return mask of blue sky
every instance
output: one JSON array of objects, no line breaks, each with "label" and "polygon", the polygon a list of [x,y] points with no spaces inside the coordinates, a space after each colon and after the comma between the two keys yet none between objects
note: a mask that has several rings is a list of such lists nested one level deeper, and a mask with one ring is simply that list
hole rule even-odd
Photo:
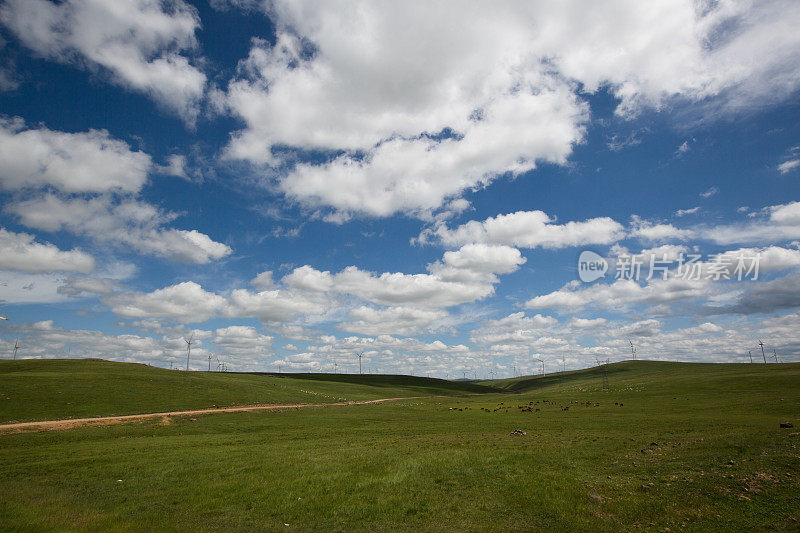
[{"label": "blue sky", "polygon": [[[625,360],[633,342],[640,358],[694,361],[745,361],[760,339],[784,361],[800,360],[800,97],[800,39],[795,35],[800,9],[794,2],[651,2],[581,3],[460,4],[224,1],[6,0],[0,4],[0,310],[0,356],[40,357],[93,357],[185,367],[185,338],[194,336],[191,369],[225,364],[232,370],[354,370],[361,351],[369,371],[427,374],[443,377],[534,372],[541,357],[549,368],[582,368],[600,359]],[[603,256],[609,268],[604,278],[582,283],[576,262],[585,249]],[[639,279],[619,279],[618,266],[631,258],[644,264]],[[759,268],[740,280],[734,265],[743,258]],[[698,279],[687,278],[680,264],[693,255]],[[648,269],[658,259],[665,272]]]}]

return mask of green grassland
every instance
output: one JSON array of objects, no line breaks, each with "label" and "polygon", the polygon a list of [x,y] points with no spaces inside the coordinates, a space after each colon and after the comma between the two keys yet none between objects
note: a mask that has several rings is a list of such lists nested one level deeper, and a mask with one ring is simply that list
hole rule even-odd
[{"label": "green grassland", "polygon": [[320,403],[366,400],[391,397],[467,394],[499,390],[490,386],[411,376],[329,374],[282,374],[183,372],[158,368],[140,364],[75,359],[71,360],[36,360],[0,361],[0,422],[46,420],[83,417],[106,416],[253,404]]},{"label": "green grassland", "polygon": [[[512,392],[273,412],[230,413],[77,429],[0,435],[0,528],[4,530],[137,530],[392,531],[693,531],[800,530],[800,429],[779,429],[779,422],[800,423],[800,364],[720,365],[639,362],[614,363],[607,368],[610,390],[601,391],[601,369],[472,384],[462,383],[431,391],[463,394],[463,386],[488,386]],[[282,378],[260,375],[172,374],[165,381],[180,394],[140,380],[135,386],[151,387],[141,407],[133,394],[103,405],[101,409],[164,410],[161,400],[185,407],[267,400],[258,396],[261,384]],[[32,411],[19,403],[2,410],[5,419],[72,416],[96,411],[82,403],[102,395],[85,389],[108,380],[105,375],[128,371],[128,366],[105,363],[83,371],[79,387],[62,390],[75,400]],[[380,376],[294,376],[302,389],[352,397],[362,395],[406,396],[407,377],[382,384]],[[27,400],[48,404],[53,385],[29,391]],[[7,367],[0,367],[0,391],[8,386]],[[15,372],[42,372],[26,360]],[[509,435],[515,429],[525,430],[526,436]]]}]

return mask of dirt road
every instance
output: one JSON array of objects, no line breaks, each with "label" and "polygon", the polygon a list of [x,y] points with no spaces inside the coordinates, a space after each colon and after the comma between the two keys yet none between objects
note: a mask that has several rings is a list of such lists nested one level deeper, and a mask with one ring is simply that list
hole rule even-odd
[{"label": "dirt road", "polygon": [[124,423],[130,421],[157,418],[166,419],[170,417],[253,411],[310,408],[319,408],[335,406],[364,405],[403,400],[434,398],[440,396],[417,396],[411,397],[387,398],[364,401],[356,401],[310,404],[263,404],[188,410],[99,417],[87,418],[79,418],[45,421],[23,422],[4,424],[0,424],[0,434],[30,431],[53,430],[63,430],[86,426],[98,426]]}]

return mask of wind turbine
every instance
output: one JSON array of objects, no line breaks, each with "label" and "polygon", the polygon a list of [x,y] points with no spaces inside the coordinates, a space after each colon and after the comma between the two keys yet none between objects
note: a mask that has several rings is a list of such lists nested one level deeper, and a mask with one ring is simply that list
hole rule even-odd
[{"label": "wind turbine", "polygon": [[362,362],[363,352],[358,352],[356,354],[359,360],[359,374],[362,374]]},{"label": "wind turbine", "polygon": [[208,372],[212,371],[211,370],[211,362],[213,355],[212,353],[209,353],[208,358],[207,356],[208,362]]},{"label": "wind turbine", "polygon": [[748,353],[749,353],[750,363],[752,363],[753,362],[752,357],[752,352],[750,349]]},{"label": "wind turbine", "polygon": [[759,344],[761,348],[762,352],[762,356],[764,361],[764,363],[766,363],[766,359],[764,351],[764,345],[762,341],[760,339],[758,344]]},{"label": "wind turbine", "polygon": [[781,362],[779,360],[775,349],[773,349],[773,353],[776,364],[777,363]]},{"label": "wind turbine", "polygon": [[631,340],[629,338],[629,343],[631,347],[632,359],[635,360],[636,360],[636,353],[635,348]]},{"label": "wind turbine", "polygon": [[13,358],[15,360],[19,346],[18,339],[15,339],[14,351]]},{"label": "wind turbine", "polygon": [[539,358],[534,358],[534,360],[538,361],[541,363],[542,367],[542,375],[545,375],[545,364],[543,360]]},{"label": "wind turbine", "polygon": [[193,342],[193,339],[194,333],[192,333],[189,339],[184,339],[187,345],[187,356],[186,369],[188,372],[189,368],[189,363],[191,346]]}]

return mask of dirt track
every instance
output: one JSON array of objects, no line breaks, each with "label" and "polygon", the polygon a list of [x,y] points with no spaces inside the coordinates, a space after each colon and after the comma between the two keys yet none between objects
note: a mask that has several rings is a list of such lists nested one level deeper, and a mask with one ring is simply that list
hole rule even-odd
[{"label": "dirt track", "polygon": [[356,401],[310,404],[264,404],[190,410],[147,413],[126,415],[68,419],[45,421],[24,422],[5,424],[0,424],[0,434],[47,430],[63,430],[86,426],[99,426],[126,423],[124,422],[155,418],[167,419],[172,416],[201,415],[208,414],[268,410],[274,410],[308,408],[320,408],[334,406],[363,405],[380,403],[390,401],[433,398],[438,396],[418,396],[412,397],[387,398],[364,401]]}]

